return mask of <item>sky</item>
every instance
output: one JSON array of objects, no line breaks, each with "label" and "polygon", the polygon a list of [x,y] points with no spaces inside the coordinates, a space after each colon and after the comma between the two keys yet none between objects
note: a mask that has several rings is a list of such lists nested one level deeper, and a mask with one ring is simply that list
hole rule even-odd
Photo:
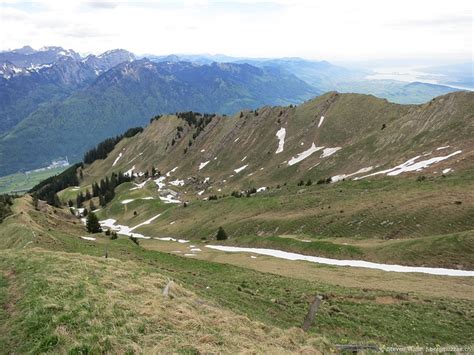
[{"label": "sky", "polygon": [[248,0],[106,1],[53,0],[31,1],[0,0],[0,51],[29,45],[36,49],[45,46],[60,46],[73,49],[83,54],[98,53],[114,48],[123,48],[138,54],[155,54],[159,55],[175,53],[198,54],[203,53],[228,55],[242,57],[300,57],[311,59],[338,61],[416,60],[437,60],[441,62],[464,62],[473,60],[473,22],[474,0],[325,0],[268,0],[252,1]]}]

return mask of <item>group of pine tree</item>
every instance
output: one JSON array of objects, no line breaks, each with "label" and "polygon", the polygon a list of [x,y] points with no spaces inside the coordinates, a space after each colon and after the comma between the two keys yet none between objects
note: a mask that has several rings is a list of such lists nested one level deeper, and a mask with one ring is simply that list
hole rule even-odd
[{"label": "group of pine tree", "polygon": [[124,138],[130,138],[143,131],[143,127],[135,127],[127,130],[124,134],[116,136],[117,137],[108,138],[101,142],[95,147],[86,152],[84,156],[83,162],[86,164],[90,164],[99,159],[105,159],[110,152],[115,148],[116,144],[120,142]]},{"label": "group of pine tree", "polygon": [[[104,206],[114,198],[115,194],[115,188],[119,185],[125,182],[129,182],[133,179],[131,175],[126,175],[121,172],[117,173],[112,173],[110,177],[106,177],[105,179],[101,179],[99,183],[95,182],[92,185],[92,193],[88,188],[85,194],[82,192],[79,193],[76,198],[76,204],[77,208],[82,208],[85,201],[91,201],[91,198],[98,197],[100,206]],[[74,207],[74,201],[70,200],[68,202],[69,207]]]}]

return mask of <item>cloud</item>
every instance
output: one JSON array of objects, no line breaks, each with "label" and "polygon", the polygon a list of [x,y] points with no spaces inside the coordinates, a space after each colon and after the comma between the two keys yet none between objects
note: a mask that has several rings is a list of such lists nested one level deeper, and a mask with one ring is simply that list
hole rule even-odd
[{"label": "cloud", "polygon": [[449,26],[473,26],[473,17],[466,15],[458,15],[456,16],[447,16],[439,17],[428,19],[427,18],[406,20],[393,23],[393,25],[398,26],[426,27],[427,26],[435,27],[442,26],[440,27]]},{"label": "cloud", "polygon": [[100,52],[113,47],[126,48],[137,53],[169,54],[174,53],[223,53],[236,56],[263,57],[273,57],[298,56],[317,59],[340,60],[366,60],[382,58],[430,58],[434,57],[469,58],[472,52],[472,17],[468,16],[473,10],[473,6],[469,0],[457,0],[454,7],[452,2],[421,0],[370,0],[323,2],[311,0],[193,0],[123,1],[101,0],[74,1],[68,0],[47,0],[28,2],[8,0],[0,0],[0,20],[2,27],[1,49],[19,47],[25,44],[36,46],[51,45],[64,45],[82,52]]},{"label": "cloud", "polygon": [[92,38],[107,37],[111,37],[118,34],[110,32],[105,32],[92,27],[83,26],[79,25],[76,25],[71,27],[64,30],[64,36],[75,38]]},{"label": "cloud", "polygon": [[114,1],[85,1],[83,5],[87,7],[98,9],[112,9],[118,6],[118,3]]}]

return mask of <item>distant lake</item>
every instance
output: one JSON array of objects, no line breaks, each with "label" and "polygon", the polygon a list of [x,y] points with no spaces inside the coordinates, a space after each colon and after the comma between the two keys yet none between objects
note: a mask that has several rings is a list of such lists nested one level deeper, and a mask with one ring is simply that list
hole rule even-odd
[{"label": "distant lake", "polygon": [[387,68],[378,68],[374,69],[374,74],[369,75],[365,77],[365,79],[372,80],[393,80],[405,82],[421,82],[431,84],[435,84],[449,86],[454,88],[468,90],[473,92],[473,88],[465,87],[449,84],[446,83],[452,81],[450,77],[446,75],[442,74],[423,72],[417,68],[409,67],[391,67]]}]

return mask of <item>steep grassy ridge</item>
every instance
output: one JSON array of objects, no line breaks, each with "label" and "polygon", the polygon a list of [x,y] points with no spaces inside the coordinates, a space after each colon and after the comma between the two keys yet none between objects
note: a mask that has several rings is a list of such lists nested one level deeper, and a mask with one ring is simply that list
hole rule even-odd
[{"label": "steep grassy ridge", "polygon": [[[363,169],[372,168],[371,173],[396,166],[418,156],[417,161],[456,154],[439,163],[433,164],[423,171],[440,173],[444,168],[463,169],[472,158],[472,144],[474,112],[472,93],[461,92],[440,97],[425,105],[413,106],[398,105],[366,95],[328,93],[297,107],[265,107],[257,111],[243,112],[233,117],[216,117],[202,130],[174,116],[165,116],[154,122],[140,134],[119,144],[104,161],[97,162],[85,170],[86,183],[115,171],[127,171],[135,166],[135,172],[149,170],[154,166],[163,173],[178,167],[172,177],[183,179],[194,177],[199,184],[187,184],[187,191],[200,191],[204,185],[200,184],[208,176],[214,189],[207,189],[203,197],[219,189],[228,192],[238,188],[255,187],[288,183],[310,178],[315,182],[319,179],[342,174],[351,174]],[[313,142],[316,147],[337,148],[341,150],[326,153],[322,148],[295,164],[287,164],[294,157],[311,148]],[[286,132],[283,151],[276,153],[279,141],[276,134],[283,127]],[[246,165],[244,169],[238,172],[233,171]],[[121,158],[112,166],[121,152]],[[200,169],[200,163],[209,162]],[[359,172],[354,178],[365,175]],[[443,146],[448,148],[436,150]]]},{"label": "steep grassy ridge", "polygon": [[[472,268],[474,218],[473,173],[473,94],[461,92],[440,97],[424,105],[398,105],[367,95],[329,93],[296,107],[265,107],[256,111],[245,111],[233,117],[215,117],[210,120],[195,115],[196,122],[174,116],[164,116],[154,121],[141,133],[131,138],[122,140],[104,160],[99,160],[85,168],[81,190],[114,171],[151,172],[152,166],[161,172],[164,185],[160,190],[152,179],[138,177],[135,183],[144,182],[144,188],[136,189],[134,184],[121,185],[113,202],[99,212],[100,219],[113,218],[122,224],[134,226],[160,213],[160,217],[151,224],[140,227],[137,232],[156,237],[170,236],[196,240],[213,240],[218,226],[223,226],[230,237],[229,244],[272,247],[314,255],[416,265],[442,266],[468,269]],[[175,192],[177,199],[188,202],[188,207],[164,205],[159,198]],[[245,191],[253,188],[261,190],[249,198],[236,198],[228,196],[234,191]],[[292,165],[288,164],[314,144],[321,149]],[[279,138],[275,134],[283,128],[285,132],[283,148],[277,153]],[[424,160],[432,163],[403,172],[403,168]],[[398,175],[374,174],[401,165]],[[64,201],[74,196],[72,188],[60,194]],[[120,201],[153,196],[154,200],[136,200],[124,205]],[[340,182],[316,184],[319,180],[329,177]],[[208,196],[218,196],[218,200],[204,201]],[[341,148],[326,153],[326,148]]]}]

